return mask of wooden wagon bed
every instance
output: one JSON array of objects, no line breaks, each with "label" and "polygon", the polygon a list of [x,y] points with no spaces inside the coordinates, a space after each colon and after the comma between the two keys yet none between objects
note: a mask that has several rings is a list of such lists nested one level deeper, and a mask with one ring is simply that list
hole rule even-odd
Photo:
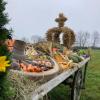
[{"label": "wooden wagon bed", "polygon": [[[72,88],[72,93],[71,100],[80,100],[78,99],[79,93],[76,97],[75,92],[79,91],[77,92],[79,92],[81,88],[84,88],[85,79],[87,64],[88,66],[88,60],[89,62],[90,58],[87,58],[81,62],[77,64],[77,66],[71,68],[57,73],[52,76],[48,77],[50,76],[44,76],[39,78],[39,80],[42,79],[43,81],[38,84],[38,88],[37,86],[35,87],[33,87],[35,88],[30,90],[32,90],[31,94],[30,98],[31,96],[30,100],[40,100],[42,98],[49,92],[54,88],[60,84],[67,80],[68,83],[68,80],[71,76],[72,81],[70,83],[74,85],[70,88]],[[11,70],[12,73],[13,71],[13,75],[17,73],[18,75],[23,76],[27,76],[32,77],[32,75],[34,79],[34,73],[33,75],[31,74],[26,73],[19,71],[15,71]],[[76,89],[75,88],[76,85],[79,87],[78,90]],[[26,98],[25,100],[27,100]],[[80,83],[77,83],[78,82]]]}]

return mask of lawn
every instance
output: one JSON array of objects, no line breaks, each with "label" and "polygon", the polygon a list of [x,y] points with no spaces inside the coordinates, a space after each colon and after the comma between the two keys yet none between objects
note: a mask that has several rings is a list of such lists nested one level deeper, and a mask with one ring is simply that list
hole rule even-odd
[{"label": "lawn", "polygon": [[[92,50],[92,58],[89,64],[87,72],[86,81],[86,88],[87,89],[83,90],[82,89],[81,100],[100,100],[100,50]],[[69,100],[70,91],[68,90],[69,88],[63,85],[59,85],[59,86],[54,89],[54,90],[49,93],[51,100]]]}]

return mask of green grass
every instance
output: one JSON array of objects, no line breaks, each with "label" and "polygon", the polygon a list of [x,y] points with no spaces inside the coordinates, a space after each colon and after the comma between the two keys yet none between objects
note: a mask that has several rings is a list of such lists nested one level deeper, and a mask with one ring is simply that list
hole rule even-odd
[{"label": "green grass", "polygon": [[[92,58],[88,66],[86,80],[86,88],[87,89],[83,90],[82,89],[81,100],[100,100],[100,50],[96,50],[92,51]],[[51,100],[69,100],[70,90],[68,89],[71,89],[63,85],[59,85],[59,86],[54,89],[54,90],[49,93]]]}]

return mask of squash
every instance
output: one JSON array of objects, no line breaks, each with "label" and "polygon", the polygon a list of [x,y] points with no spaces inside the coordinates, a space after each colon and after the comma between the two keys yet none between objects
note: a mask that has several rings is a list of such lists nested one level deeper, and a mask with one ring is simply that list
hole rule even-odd
[{"label": "squash", "polygon": [[76,54],[73,54],[68,57],[71,61],[72,59],[74,63],[78,63],[82,61],[82,58]]},{"label": "squash", "polygon": [[64,61],[63,57],[59,54],[54,54],[54,59],[58,62],[63,62]]},{"label": "squash", "polygon": [[74,61],[71,60],[67,62],[59,62],[59,66],[60,65],[62,69],[66,69],[71,67],[72,66],[72,62]]}]

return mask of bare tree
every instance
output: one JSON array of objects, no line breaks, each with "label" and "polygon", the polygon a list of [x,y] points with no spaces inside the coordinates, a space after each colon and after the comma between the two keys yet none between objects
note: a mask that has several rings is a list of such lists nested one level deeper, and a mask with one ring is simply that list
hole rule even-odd
[{"label": "bare tree", "polygon": [[84,32],[83,35],[82,43],[82,47],[83,47],[87,46],[85,45],[88,44],[88,41],[90,37],[90,34],[88,32]]},{"label": "bare tree", "polygon": [[99,32],[98,31],[94,31],[93,36],[92,34],[92,39],[93,43],[92,41],[92,47],[96,47],[99,42],[100,36]]},{"label": "bare tree", "polygon": [[78,33],[76,37],[76,40],[80,47],[85,47],[86,45],[87,43],[88,45],[88,41],[90,37],[90,33],[88,32],[82,32],[82,31]]}]

